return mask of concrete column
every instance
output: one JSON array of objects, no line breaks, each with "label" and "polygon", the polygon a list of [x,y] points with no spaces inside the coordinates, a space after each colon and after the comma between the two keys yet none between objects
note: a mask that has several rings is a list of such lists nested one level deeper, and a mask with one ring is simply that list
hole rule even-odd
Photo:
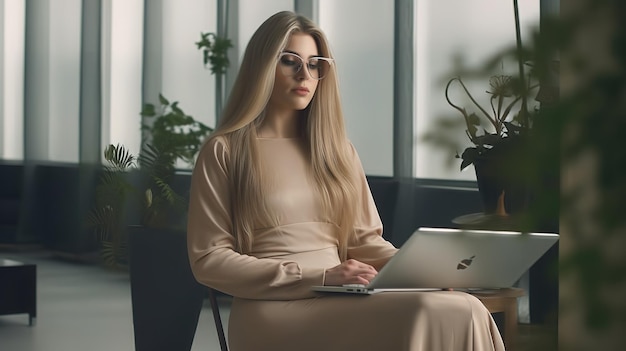
[{"label": "concrete column", "polygon": [[50,94],[50,79],[49,74],[50,42],[48,34],[50,23],[50,2],[46,0],[28,0],[26,4],[25,29],[25,63],[24,86],[24,161],[48,159],[49,133],[49,118],[50,102],[48,98]]},{"label": "concrete column", "polygon": [[397,178],[413,178],[413,160],[414,130],[413,126],[414,112],[413,106],[414,96],[414,55],[413,51],[414,45],[414,0],[395,0],[394,41],[394,115],[393,176]]},{"label": "concrete column", "polygon": [[80,163],[100,164],[101,154],[101,134],[100,130],[102,118],[101,105],[101,11],[102,7],[101,0],[82,0],[81,37],[80,99],[79,158]]},{"label": "concrete column", "polygon": [[316,23],[318,23],[319,16],[318,5],[318,0],[294,0],[294,6],[295,12],[304,16],[310,19]]},{"label": "concrete column", "polygon": [[[229,9],[226,15],[228,18],[227,29],[228,37],[231,41],[233,47],[229,50],[228,55],[230,65],[224,77],[225,85],[224,92],[225,96],[224,101],[225,104],[231,91],[238,73],[240,52],[244,49],[240,47],[241,44],[239,38],[239,0],[227,0]],[[216,116],[216,126],[219,121],[219,116]]]},{"label": "concrete column", "polygon": [[[159,106],[158,97],[163,89],[162,75],[163,59],[162,55],[163,51],[163,0],[144,0],[144,31],[143,35],[144,41],[143,45],[142,106],[147,103],[151,103]],[[145,141],[145,135],[142,135],[142,145]]]}]

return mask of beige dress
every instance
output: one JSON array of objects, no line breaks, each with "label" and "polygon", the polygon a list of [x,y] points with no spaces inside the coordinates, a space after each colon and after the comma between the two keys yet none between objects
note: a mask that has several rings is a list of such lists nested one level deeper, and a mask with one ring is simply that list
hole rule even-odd
[{"label": "beige dress", "polygon": [[[188,249],[193,272],[199,282],[234,296],[228,327],[229,346],[232,351],[355,350],[422,350],[426,351],[449,350],[504,350],[503,343],[492,317],[476,297],[460,292],[416,292],[384,293],[368,296],[349,296],[323,295],[312,292],[310,286],[323,284],[325,270],[340,264],[337,248],[336,226],[324,219],[317,206],[308,175],[308,159],[301,139],[259,139],[259,157],[272,175],[272,186],[265,199],[278,215],[279,226],[255,229],[253,249],[248,256],[235,251],[231,234],[230,197],[228,192],[229,158],[224,139],[216,138],[204,145],[193,172],[188,227]],[[360,172],[359,189],[362,196],[358,200],[359,213],[356,224],[357,242],[348,249],[348,256],[379,268],[398,250],[382,238],[382,225],[368,187],[359,158],[353,148],[354,167]]]}]

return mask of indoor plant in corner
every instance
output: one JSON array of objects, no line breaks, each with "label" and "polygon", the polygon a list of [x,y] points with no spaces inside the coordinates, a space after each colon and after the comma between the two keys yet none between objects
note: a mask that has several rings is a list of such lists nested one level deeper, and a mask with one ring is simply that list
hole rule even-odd
[{"label": "indoor plant in corner", "polygon": [[146,104],[141,114],[149,121],[141,126],[147,138],[136,158],[122,145],[109,145],[104,152],[108,165],[104,170],[97,192],[95,208],[89,218],[102,243],[102,257],[106,265],[112,267],[128,267],[130,272],[133,319],[136,350],[179,349],[190,350],[206,289],[195,280],[190,269],[186,246],[186,218],[187,200],[184,194],[189,187],[176,172],[176,164],[180,161],[192,164],[199,149],[212,129],[188,116],[178,106],[177,102],[170,103],[165,97],[159,95],[160,107]]},{"label": "indoor plant in corner", "polygon": [[179,108],[176,102],[171,103],[160,94],[160,108],[147,103],[141,113],[150,123],[144,123],[142,129],[147,137],[138,158],[139,168],[138,187],[142,202],[139,225],[128,227],[130,275],[135,343],[135,350],[190,350],[193,340],[206,289],[195,280],[190,268],[186,243],[186,228],[187,198],[188,185],[176,171],[176,165],[179,160],[191,166],[202,144],[212,129],[188,116]]},{"label": "indoor plant in corner", "polygon": [[[474,165],[479,190],[483,200],[484,212],[488,214],[505,215],[523,210],[526,205],[528,193],[526,172],[529,153],[530,134],[532,122],[532,114],[528,111],[524,97],[539,86],[523,80],[519,80],[507,75],[494,75],[489,80],[490,88],[487,92],[491,107],[491,114],[476,101],[460,77],[456,77],[449,80],[445,90],[445,95],[447,103],[462,114],[466,129],[466,134],[473,145],[465,149],[461,155],[461,170],[472,164]],[[455,81],[459,84],[479,113],[470,112],[451,101],[449,91]],[[519,106],[518,112],[514,114],[513,109]]]},{"label": "indoor plant in corner", "polygon": [[[144,105],[142,112],[142,145],[138,158],[133,155],[122,145],[109,145],[105,151],[105,157],[110,166],[105,167],[97,197],[97,205],[90,217],[90,221],[101,241],[104,261],[108,266],[123,267],[128,266],[130,270],[135,344],[135,351],[172,350],[190,350],[193,340],[206,289],[195,280],[191,271],[186,246],[186,223],[187,197],[180,194],[189,190],[188,178],[176,174],[176,166],[179,161],[192,165],[202,144],[212,129],[188,116],[179,108],[177,102],[170,103],[165,97],[159,95],[159,107],[149,104]],[[227,51],[232,45],[229,39],[210,33],[201,33],[201,41],[195,44],[202,50],[205,64],[210,66],[211,73],[216,75],[216,120],[220,111],[223,86],[222,76],[229,65]],[[219,319],[219,311],[213,310],[215,318]]]},{"label": "indoor plant in corner", "polygon": [[[524,65],[533,65],[529,58],[531,53],[524,50],[522,44],[517,0],[513,0],[513,6],[515,21],[516,44],[514,55],[518,69],[517,77],[504,74],[492,76],[489,80],[490,87],[488,91],[491,108],[490,113],[478,103],[460,77],[455,77],[449,80],[445,89],[445,96],[447,103],[462,114],[466,133],[473,145],[465,149],[460,157],[457,152],[457,158],[462,158],[461,171],[472,163],[475,169],[478,187],[483,201],[484,213],[490,215],[506,216],[510,213],[523,212],[528,206],[530,191],[529,163],[532,158],[531,136],[533,116],[537,111],[529,111],[527,103],[528,96],[540,85],[533,82],[534,72],[525,73]],[[455,81],[461,86],[466,96],[478,112],[470,112],[451,101],[449,91]],[[439,144],[458,152],[458,142],[456,138],[445,133],[427,133],[426,140]],[[449,131],[450,127],[459,125],[453,120],[438,120],[439,130]],[[499,55],[494,62],[505,59]],[[516,114],[513,109],[518,109]]]}]

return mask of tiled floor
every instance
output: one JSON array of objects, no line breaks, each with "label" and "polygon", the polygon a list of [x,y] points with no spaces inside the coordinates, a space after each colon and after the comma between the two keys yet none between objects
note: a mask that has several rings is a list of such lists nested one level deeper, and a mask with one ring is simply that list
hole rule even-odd
[{"label": "tiled floor", "polygon": [[[37,264],[38,302],[36,324],[29,327],[27,314],[0,316],[0,351],[133,351],[134,345],[129,278],[126,273],[108,271],[97,266],[64,261],[45,253],[26,253],[0,252],[0,257]],[[192,351],[211,351],[220,350],[211,310],[207,303],[201,313]],[[228,321],[228,303],[222,302],[221,314],[226,329]]]},{"label": "tiled floor", "polygon": [[[35,326],[29,326],[27,314],[20,315],[0,316],[0,351],[132,351],[134,347],[129,278],[126,273],[107,271],[101,267],[62,260],[50,254],[38,252],[17,253],[13,252],[0,252],[0,257],[37,264],[38,314]],[[543,326],[520,324],[517,351],[540,351],[557,350],[556,329]],[[219,351],[219,344],[216,333],[211,310],[207,303],[201,313],[192,351]],[[225,329],[228,323],[229,307],[228,300],[224,300],[219,303]]]}]

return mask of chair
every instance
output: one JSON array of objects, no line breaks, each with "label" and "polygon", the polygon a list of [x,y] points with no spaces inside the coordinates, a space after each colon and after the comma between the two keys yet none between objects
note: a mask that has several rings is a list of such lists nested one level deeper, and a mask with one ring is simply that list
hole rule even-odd
[{"label": "chair", "polygon": [[221,351],[228,351],[228,347],[226,341],[223,325],[221,319],[218,302],[216,297],[217,291],[209,287],[208,291],[208,295],[212,311],[220,345]]}]

